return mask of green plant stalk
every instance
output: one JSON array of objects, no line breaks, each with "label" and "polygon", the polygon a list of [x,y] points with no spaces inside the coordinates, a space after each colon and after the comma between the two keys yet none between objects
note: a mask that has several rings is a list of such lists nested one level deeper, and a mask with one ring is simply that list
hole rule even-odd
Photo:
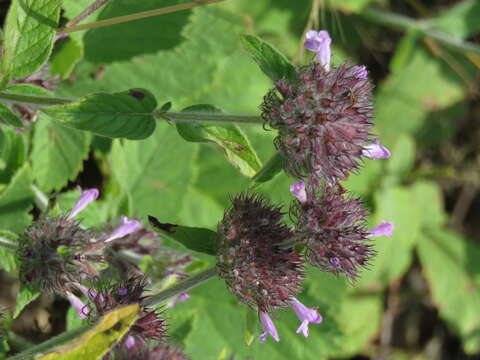
[{"label": "green plant stalk", "polygon": [[14,103],[18,103],[35,106],[43,106],[64,105],[74,101],[73,99],[64,98],[58,97],[54,97],[33,95],[29,95],[21,94],[5,91],[0,91],[0,100],[7,102]]},{"label": "green plant stalk", "polygon": [[401,29],[403,30],[416,31],[421,34],[436,40],[439,42],[461,51],[469,52],[480,55],[480,46],[457,37],[452,36],[443,31],[431,28],[431,24],[429,21],[412,19],[406,16],[401,15],[372,8],[367,8],[362,11],[361,16],[370,21],[378,24],[385,25]]},{"label": "green plant stalk", "polygon": [[65,33],[96,28],[103,27],[126,22],[150,17],[174,12],[185,10],[196,7],[217,2],[224,1],[222,0],[199,0],[193,2],[171,6],[153,10],[107,19],[94,22],[86,24],[68,27],[61,28],[57,30],[57,33]]},{"label": "green plant stalk", "polygon": [[67,23],[65,27],[66,28],[70,28],[76,25],[90,15],[110,1],[111,0],[96,0],[89,6],[85,9],[78,15]]},{"label": "green plant stalk", "polygon": [[157,305],[174,296],[179,295],[194,287],[195,287],[217,276],[217,271],[214,267],[205,270],[194,275],[162,291],[155,295],[149,296],[143,303],[148,307]]},{"label": "green plant stalk", "polygon": [[161,112],[157,111],[153,113],[156,119],[164,119],[168,121],[175,122],[202,123],[225,124],[237,124],[241,125],[248,124],[263,124],[263,120],[259,116],[253,115],[233,115],[221,113],[208,112]]},{"label": "green plant stalk", "polygon": [[[209,268],[166,289],[153,296],[148,297],[144,304],[151,307],[157,305],[174,296],[179,295],[194,287],[199,285],[215,277],[217,273],[215,268]],[[33,359],[37,354],[44,353],[81,335],[90,329],[94,325],[85,325],[80,327],[63,333],[53,338],[32,347],[12,357],[10,357],[6,360],[22,360]]]}]

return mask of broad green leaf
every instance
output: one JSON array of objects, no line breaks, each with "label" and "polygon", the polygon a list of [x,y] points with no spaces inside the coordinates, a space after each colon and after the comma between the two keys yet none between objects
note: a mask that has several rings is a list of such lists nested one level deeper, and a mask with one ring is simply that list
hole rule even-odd
[{"label": "broad green leaf", "polygon": [[422,210],[422,203],[418,203],[412,190],[408,188],[399,186],[397,187],[389,187],[375,193],[375,215],[370,223],[372,227],[377,225],[383,220],[393,222],[395,227],[392,238],[384,237],[374,238],[374,248],[377,254],[372,260],[369,267],[371,269],[362,272],[358,285],[362,287],[379,286],[384,286],[402,275],[408,268],[412,260],[413,247],[418,238],[420,233]]},{"label": "broad green leaf", "polygon": [[15,308],[13,318],[17,318],[26,306],[40,296],[40,292],[33,290],[30,289],[22,285],[21,285],[18,293],[17,296],[15,304]]},{"label": "broad green leaf", "polygon": [[[234,125],[215,125],[191,122],[177,122],[176,127],[178,132],[185,140],[193,142],[210,142],[215,144],[220,147],[228,161],[240,170],[242,174],[248,177],[252,177],[262,167],[259,159],[248,139],[238,126]],[[184,109],[182,112],[186,113],[191,112],[222,112],[219,109],[211,105],[195,105]]]},{"label": "broad green leaf", "polygon": [[118,192],[112,193],[112,197],[119,199],[126,196],[130,209],[130,214],[124,212],[125,215],[147,216],[153,214],[164,222],[177,223],[180,216],[179,212],[186,198],[186,188],[195,181],[197,172],[194,161],[198,150],[198,145],[185,142],[177,133],[174,128],[165,123],[159,123],[155,132],[151,137],[141,142],[131,141],[121,142],[117,140],[113,143],[112,150],[109,157],[109,161],[115,180],[118,184]]},{"label": "broad green leaf", "polygon": [[137,319],[140,309],[138,304],[135,304],[122,307],[112,311],[103,316],[97,325],[80,336],[66,343],[55,348],[43,355],[34,357],[39,360],[68,360],[101,359],[104,355],[123,338]]},{"label": "broad green leaf", "polygon": [[0,126],[0,160],[2,161],[2,165],[0,168],[0,183],[9,183],[13,175],[23,164],[26,160],[27,156],[27,143],[25,134],[16,131],[10,127],[4,127]]},{"label": "broad green leaf", "polygon": [[7,250],[2,246],[0,249],[0,268],[6,271],[15,276],[19,275],[18,274],[18,266],[16,258],[16,252],[14,247],[17,243],[18,235],[12,232],[5,230],[0,230],[0,242],[7,243],[8,245],[12,244],[13,245],[11,250]]},{"label": "broad green leaf", "polygon": [[98,135],[114,138],[118,138],[122,137],[134,140],[144,139],[150,136],[153,132],[156,124],[151,112],[155,109],[157,104],[155,99],[151,93],[144,89],[131,89],[127,91],[109,94],[110,93],[99,93],[87,96],[79,101],[65,105],[43,108],[42,111],[55,121],[64,126],[82,130],[86,130]]},{"label": "broad green leaf", "polygon": [[54,190],[59,190],[67,184],[69,180],[73,180],[83,167],[83,161],[88,155],[91,138],[90,134],[79,130],[68,128],[47,120],[43,114],[36,124],[33,140],[33,146],[31,158],[32,166],[32,174],[34,179],[41,189],[47,192]]},{"label": "broad green leaf", "polygon": [[424,274],[429,283],[434,303],[438,308],[441,317],[445,319],[453,331],[461,337],[464,350],[468,355],[480,352],[480,318],[477,313],[480,308],[480,265],[478,261],[480,257],[480,248],[466,239],[445,230],[436,229],[428,232],[428,235],[418,242],[418,252]]},{"label": "broad green leaf", "polygon": [[411,188],[416,203],[421,207],[421,215],[422,227],[425,228],[439,227],[446,224],[448,217],[445,209],[443,197],[443,192],[439,184],[431,181],[417,181]]},{"label": "broad green leaf", "polygon": [[5,76],[22,77],[31,74],[40,68],[47,60],[51,53],[59,17],[61,5],[61,0],[13,0],[6,18],[3,47],[2,70]]},{"label": "broad green leaf", "polygon": [[211,230],[203,228],[189,227],[167,223],[162,223],[156,218],[152,216],[148,216],[150,223],[158,233],[180,243],[187,248],[194,251],[211,255],[216,255],[216,251],[217,233]]},{"label": "broad green leaf", "polygon": [[31,216],[29,213],[32,207],[33,195],[31,188],[31,177],[29,169],[27,166],[23,166],[13,177],[11,181],[5,189],[0,194],[0,228],[10,230],[17,233],[23,232],[24,228],[31,222]]},{"label": "broad green leaf", "polygon": [[278,152],[276,152],[260,170],[252,177],[252,181],[259,183],[267,182],[273,179],[278,173],[282,171],[283,167],[283,159],[282,155]]},{"label": "broad green leaf", "polygon": [[405,134],[400,135],[391,151],[392,155],[387,164],[387,169],[390,174],[396,177],[401,180],[408,176],[408,172],[412,169],[415,159],[415,143],[413,139],[409,136]]},{"label": "broad green leaf", "polygon": [[283,78],[293,78],[295,75],[295,69],[294,67],[283,54],[279,53],[274,47],[260,38],[252,35],[242,35],[241,39],[245,49],[257,63],[261,70],[275,82],[276,82]]},{"label": "broad green leaf", "polygon": [[440,29],[450,34],[464,39],[480,32],[480,22],[476,20],[480,17],[480,3],[476,0],[464,0],[459,2],[454,6],[447,9],[439,16],[429,21],[430,25],[435,28]]},{"label": "broad green leaf", "polygon": [[[96,29],[89,30],[84,37],[85,47],[85,57],[89,60],[96,63],[107,63],[115,61],[127,60],[135,56],[152,53],[162,50],[172,49],[179,45],[184,38],[181,34],[183,27],[187,24],[191,10],[182,11],[109,26]],[[120,0],[115,0],[106,5],[97,18],[99,20],[151,10],[186,2],[182,0],[144,0],[140,1]]]},{"label": "broad green leaf", "polygon": [[69,77],[75,66],[83,57],[83,45],[80,41],[70,37],[65,42],[60,50],[56,53],[51,62],[51,73],[55,75],[59,75],[63,80]]},{"label": "broad green leaf", "polygon": [[31,84],[19,83],[20,84],[15,84],[7,88],[8,92],[13,92],[21,94],[30,95],[51,96],[52,92],[42,87]]},{"label": "broad green leaf", "polygon": [[191,226],[207,228],[215,230],[219,222],[223,217],[224,211],[224,207],[220,206],[220,205],[211,194],[204,193],[194,186],[190,186],[187,191],[186,195],[186,199],[188,199],[188,203],[181,209],[179,223],[187,226]]},{"label": "broad green leaf", "polygon": [[70,306],[67,311],[66,320],[66,329],[67,331],[75,329],[88,324],[88,319],[81,319],[78,314],[78,313],[74,307]]},{"label": "broad green leaf", "polygon": [[4,124],[16,127],[22,127],[23,125],[22,121],[19,118],[12,110],[5,105],[1,103],[0,104],[0,122]]}]

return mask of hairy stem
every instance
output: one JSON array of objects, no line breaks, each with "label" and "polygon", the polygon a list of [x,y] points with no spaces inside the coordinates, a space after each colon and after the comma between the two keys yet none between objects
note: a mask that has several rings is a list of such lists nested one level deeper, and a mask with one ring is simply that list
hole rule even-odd
[{"label": "hairy stem", "polygon": [[43,214],[48,208],[49,204],[49,200],[47,196],[35,185],[32,185],[31,188],[33,192],[34,196],[34,202],[35,204],[40,210]]},{"label": "hairy stem", "polygon": [[153,10],[122,16],[112,18],[98,21],[86,24],[67,27],[61,28],[56,31],[59,33],[64,33],[108,26],[112,25],[145,18],[180,11],[212,3],[223,1],[224,0],[199,0],[193,2],[171,6]]},{"label": "hairy stem", "polygon": [[111,0],[96,0],[89,6],[85,9],[78,15],[67,23],[65,27],[68,28],[72,27],[80,22],[110,1]]},{"label": "hairy stem", "polygon": [[247,124],[261,124],[263,123],[262,119],[258,116],[244,115],[233,115],[221,113],[207,112],[158,112],[158,111],[153,114],[158,119],[163,119],[174,122],[208,123],[225,124],[238,124],[242,125]]},{"label": "hairy stem", "polygon": [[215,268],[209,268],[178,283],[162,291],[155,295],[149,296],[144,303],[147,307],[156,305],[174,296],[179,295],[194,287],[195,287],[213,278],[218,274]]},{"label": "hairy stem", "polygon": [[413,30],[438,41],[455,49],[466,52],[471,52],[480,55],[480,46],[453,36],[441,30],[438,30],[431,27],[431,23],[427,20],[417,20],[401,15],[376,9],[372,8],[365,8],[360,15],[372,22],[393,27],[399,28],[403,30]]},{"label": "hairy stem", "polygon": [[54,97],[33,95],[29,95],[14,93],[6,91],[0,91],[0,100],[5,101],[3,102],[18,103],[25,104],[35,106],[43,106],[62,105],[67,104],[75,100],[71,99],[58,97]]}]

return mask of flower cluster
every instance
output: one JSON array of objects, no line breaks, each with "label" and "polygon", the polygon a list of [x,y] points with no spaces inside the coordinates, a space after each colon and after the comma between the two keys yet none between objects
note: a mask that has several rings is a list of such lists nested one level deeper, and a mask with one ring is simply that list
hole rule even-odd
[{"label": "flower cluster", "polygon": [[91,279],[98,275],[97,265],[105,260],[105,248],[114,240],[122,238],[137,231],[140,227],[140,222],[122,216],[122,224],[115,229],[109,234],[100,234],[91,229],[85,229],[75,217],[99,196],[99,191],[95,189],[88,189],[83,192],[68,214],[64,214],[56,217],[48,216],[42,216],[25,230],[19,239],[17,258],[20,265],[20,278],[23,283],[36,290],[63,293],[68,291],[78,283]]},{"label": "flower cluster", "polygon": [[331,66],[330,37],[326,31],[312,31],[307,32],[305,46],[316,53],[318,60],[297,68],[294,79],[281,78],[265,97],[261,109],[264,122],[279,132],[275,144],[283,157],[286,172],[302,181],[291,184],[291,192],[297,199],[290,209],[295,227],[288,227],[283,223],[281,210],[256,196],[240,195],[234,198],[218,228],[217,267],[229,290],[242,302],[257,310],[263,329],[260,339],[265,342],[267,333],[278,342],[279,335],[270,316],[275,309],[290,306],[302,322],[296,332],[308,337],[308,323],[322,323],[322,316],[314,309],[301,304],[296,297],[300,291],[303,278],[303,265],[305,261],[327,272],[346,275],[350,280],[358,277],[360,269],[366,265],[374,253],[369,239],[375,236],[392,235],[393,224],[387,222],[368,230],[366,220],[368,213],[361,200],[348,194],[340,183],[353,171],[357,171],[364,157],[374,159],[390,157],[390,152],[372,136],[373,117],[372,88],[365,66],[352,66],[344,64],[337,67]]},{"label": "flower cluster", "polygon": [[322,321],[321,316],[313,309],[308,309],[294,297],[299,293],[303,279],[302,257],[296,253],[293,244],[294,235],[291,229],[283,223],[282,218],[283,214],[278,207],[272,205],[258,196],[240,194],[233,199],[231,208],[226,212],[218,227],[219,238],[217,253],[217,265],[219,274],[225,281],[230,291],[242,302],[257,310],[264,330],[260,337],[264,342],[267,334],[279,342],[279,336],[270,316],[278,308],[292,307],[302,323],[298,331],[308,337],[308,323],[318,323]]},{"label": "flower cluster", "polygon": [[118,348],[127,350],[133,355],[141,350],[147,345],[149,340],[164,341],[166,334],[166,321],[159,313],[144,306],[143,302],[146,298],[144,294],[147,283],[145,277],[135,276],[130,276],[126,280],[116,284],[97,282],[94,287],[89,289],[77,283],[77,287],[89,301],[89,305],[85,304],[82,300],[71,292],[67,292],[67,297],[81,318],[88,318],[95,320],[109,312],[122,306],[134,304],[138,304],[142,307],[138,319],[132,326],[127,334],[117,346]]},{"label": "flower cluster", "polygon": [[170,343],[165,343],[158,345],[154,345],[150,344],[141,349],[132,355],[132,353],[125,348],[117,348],[111,353],[110,359],[115,360],[187,360],[189,359],[178,346]]}]

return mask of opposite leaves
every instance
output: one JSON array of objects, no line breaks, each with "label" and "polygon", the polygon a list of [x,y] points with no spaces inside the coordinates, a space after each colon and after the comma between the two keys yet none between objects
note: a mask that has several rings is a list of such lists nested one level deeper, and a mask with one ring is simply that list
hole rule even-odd
[{"label": "opposite leaves", "polygon": [[125,138],[133,140],[138,140],[147,138],[152,134],[155,128],[156,124],[152,114],[156,107],[157,103],[153,96],[149,91],[142,89],[131,89],[127,91],[116,93],[99,93],[90,95],[78,101],[66,105],[54,106],[42,109],[42,111],[52,119],[62,125],[81,130],[85,130],[101,136],[113,138]]}]

